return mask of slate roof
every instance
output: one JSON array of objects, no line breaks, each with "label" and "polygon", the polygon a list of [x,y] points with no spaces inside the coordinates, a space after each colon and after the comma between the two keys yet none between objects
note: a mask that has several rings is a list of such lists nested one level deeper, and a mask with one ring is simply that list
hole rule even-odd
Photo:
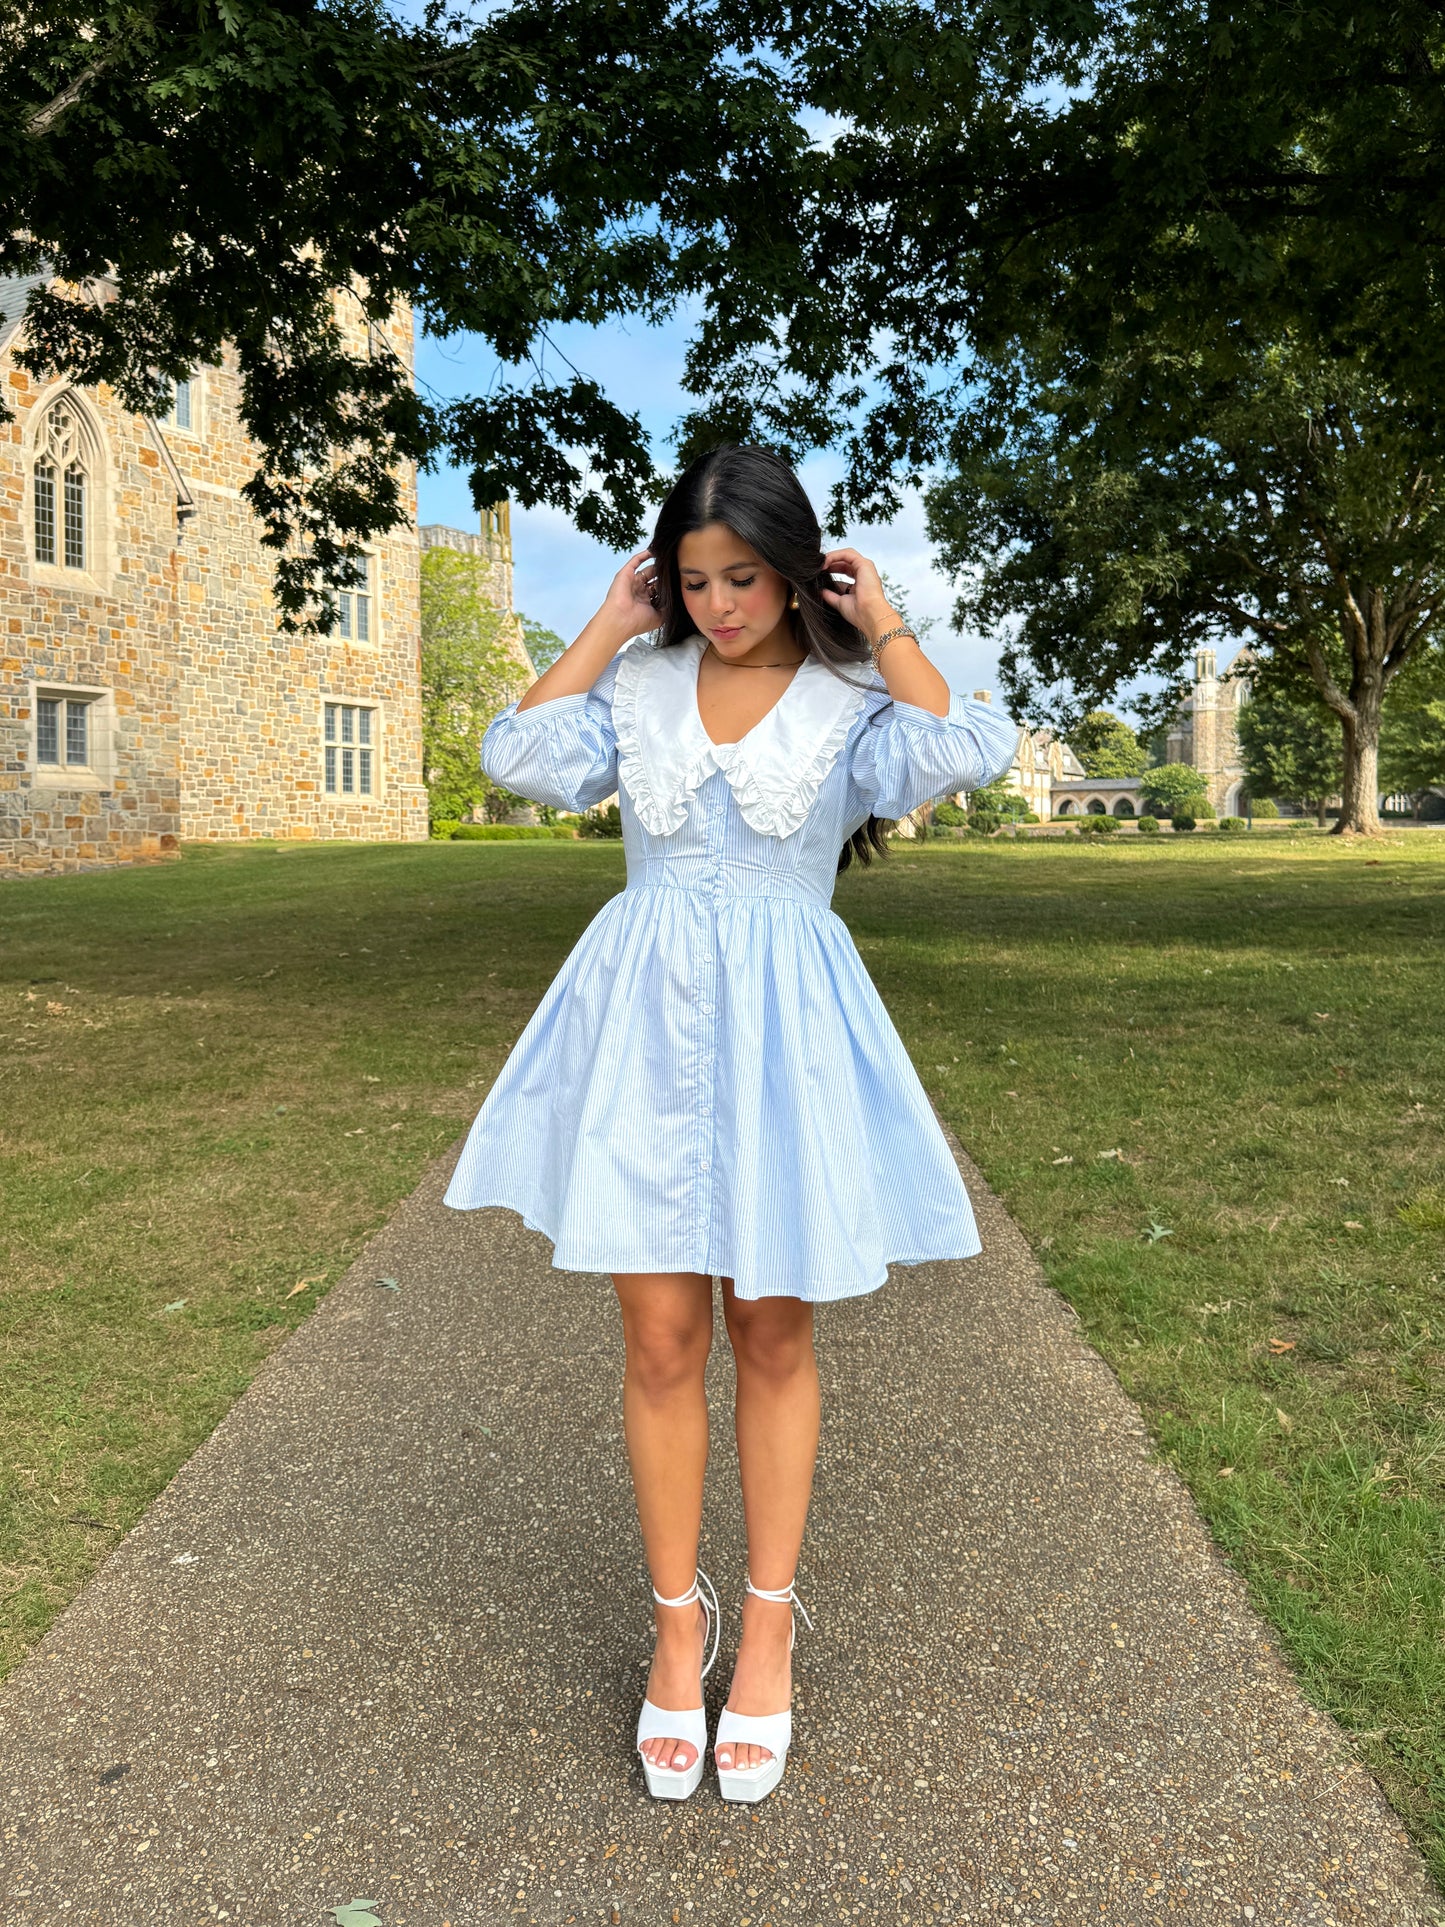
[{"label": "slate roof", "polygon": [[6,348],[19,328],[31,291],[38,286],[43,286],[50,277],[44,272],[25,276],[0,276],[0,350]]}]

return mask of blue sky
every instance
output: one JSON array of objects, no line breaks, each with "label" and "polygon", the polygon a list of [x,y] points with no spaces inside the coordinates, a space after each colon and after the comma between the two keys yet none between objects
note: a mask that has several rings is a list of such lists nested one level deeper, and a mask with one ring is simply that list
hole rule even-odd
[{"label": "blue sky", "polygon": [[[555,344],[579,370],[597,380],[615,403],[639,415],[662,462],[668,460],[667,432],[689,404],[679,385],[685,351],[686,325],[680,320],[659,329],[620,323],[598,328],[571,326],[554,331]],[[936,566],[925,534],[921,501],[912,495],[894,522],[851,529],[847,538],[904,589],[913,618],[937,618],[924,646],[955,691],[997,690],[997,645],[980,637],[955,635],[951,623],[953,590]],[[572,640],[595,609],[622,558],[575,530],[566,516],[548,509],[513,509],[516,607]],[[434,395],[447,397],[486,390],[496,373],[496,360],[488,348],[470,337],[445,342],[425,339],[417,343],[417,377]],[[419,478],[419,519],[469,529],[477,526],[465,473],[449,468]],[[836,458],[823,453],[806,461],[800,477],[820,510],[840,469]]]}]

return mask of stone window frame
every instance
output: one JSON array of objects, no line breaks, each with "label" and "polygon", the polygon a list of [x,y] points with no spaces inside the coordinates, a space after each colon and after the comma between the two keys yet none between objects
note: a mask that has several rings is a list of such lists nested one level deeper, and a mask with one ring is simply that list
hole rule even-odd
[{"label": "stone window frame", "polygon": [[[114,788],[116,769],[116,714],[113,690],[109,686],[72,683],[62,678],[36,677],[27,684],[28,708],[27,766],[32,790],[55,791],[108,791]],[[83,764],[39,762],[39,707],[41,700],[78,701],[87,704],[87,762]],[[63,748],[66,730],[62,724],[60,734]]]},{"label": "stone window frame", "polygon": [[[365,584],[337,589],[337,616],[326,633],[328,640],[348,647],[374,651],[379,650],[382,642],[382,576],[379,550],[367,547],[353,565],[365,568]],[[357,586],[366,600],[365,618],[367,633],[364,637],[357,635],[356,594]],[[342,630],[343,617],[347,623],[347,631]]]},{"label": "stone window frame", "polygon": [[[23,522],[27,575],[35,584],[56,590],[108,592],[113,571],[111,515],[111,465],[109,448],[97,411],[75,387],[60,381],[44,392],[32,407],[27,425]],[[84,562],[81,568],[64,563],[64,516],[65,468],[55,467],[56,561],[39,560],[36,515],[37,468],[51,454],[50,421],[55,410],[62,405],[68,408],[75,424],[75,439],[82,458],[78,465],[86,481],[84,516]]]},{"label": "stone window frame", "polygon": [[181,435],[194,442],[201,440],[202,432],[204,393],[201,368],[196,368],[191,373],[186,384],[189,391],[189,421],[183,424],[178,420],[176,390],[179,384],[172,384],[172,401],[169,411],[159,418],[159,424],[168,436]]},{"label": "stone window frame", "polygon": [[[321,769],[319,792],[323,803],[350,808],[368,808],[384,801],[385,784],[386,706],[380,699],[333,692],[322,694],[318,714],[318,740],[320,747]],[[329,745],[337,751],[337,789],[327,789],[327,709],[332,706],[369,711],[372,716],[370,745],[346,744],[340,740],[341,726]],[[342,752],[347,746],[359,751],[363,747],[370,748],[372,785],[369,792],[346,792],[340,789]]]}]

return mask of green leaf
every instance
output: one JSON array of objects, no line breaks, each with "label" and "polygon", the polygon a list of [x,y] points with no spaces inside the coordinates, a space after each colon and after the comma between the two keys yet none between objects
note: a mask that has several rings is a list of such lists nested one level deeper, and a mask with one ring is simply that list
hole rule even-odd
[{"label": "green leaf", "polygon": [[402,1288],[396,1279],[390,1276],[385,1276],[374,1281],[379,1288],[390,1291],[400,1291]]},{"label": "green leaf", "polygon": [[371,1899],[355,1898],[348,1903],[329,1909],[338,1927],[381,1927],[381,1922],[373,1910],[381,1903]]}]

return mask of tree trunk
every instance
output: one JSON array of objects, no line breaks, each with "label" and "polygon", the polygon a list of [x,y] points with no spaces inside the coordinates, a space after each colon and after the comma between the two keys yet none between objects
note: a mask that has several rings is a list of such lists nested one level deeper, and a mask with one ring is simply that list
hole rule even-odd
[{"label": "tree trunk", "polygon": [[1333,833],[1380,834],[1382,827],[1378,811],[1378,761],[1381,715],[1378,681],[1357,690],[1354,718],[1343,718],[1344,764],[1341,815]]}]

